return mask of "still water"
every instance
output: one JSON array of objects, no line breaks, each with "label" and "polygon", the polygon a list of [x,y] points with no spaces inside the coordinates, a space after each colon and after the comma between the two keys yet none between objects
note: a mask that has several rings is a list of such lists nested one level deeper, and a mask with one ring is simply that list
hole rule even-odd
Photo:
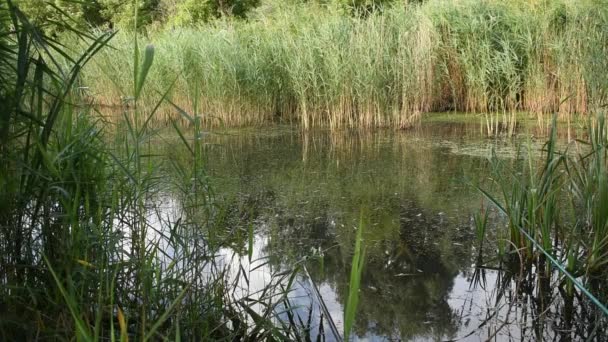
[{"label": "still water", "polygon": [[[205,162],[218,198],[232,215],[235,225],[254,225],[255,235],[253,260],[247,268],[257,268],[247,285],[261,288],[269,279],[270,273],[304,264],[290,298],[303,322],[310,320],[312,340],[321,334],[327,340],[334,340],[327,313],[341,334],[343,327],[343,315],[356,230],[362,214],[368,219],[363,235],[367,249],[354,334],[360,340],[466,341],[559,339],[577,334],[566,332],[561,321],[559,300],[541,313],[535,310],[534,298],[524,296],[505,273],[490,269],[477,270],[474,266],[478,254],[472,216],[484,203],[475,185],[489,186],[490,168],[489,160],[493,150],[499,158],[516,161],[522,141],[539,153],[543,142],[523,134],[513,138],[487,138],[476,125],[464,124],[426,123],[407,131],[343,132],[336,134],[323,131],[303,132],[293,128],[251,129],[225,134],[212,134],[206,137]],[[502,224],[497,215],[493,215],[495,224]]]}]

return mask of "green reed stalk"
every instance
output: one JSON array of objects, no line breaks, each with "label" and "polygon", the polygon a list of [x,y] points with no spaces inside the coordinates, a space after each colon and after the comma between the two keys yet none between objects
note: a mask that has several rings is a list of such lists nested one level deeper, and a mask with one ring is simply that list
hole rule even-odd
[{"label": "green reed stalk", "polygon": [[356,236],[353,258],[351,264],[351,268],[348,293],[348,297],[345,305],[344,316],[344,340],[349,341],[354,324],[359,300],[359,292],[361,284],[361,278],[365,261],[365,247],[362,235],[366,225],[365,217],[362,211]]}]

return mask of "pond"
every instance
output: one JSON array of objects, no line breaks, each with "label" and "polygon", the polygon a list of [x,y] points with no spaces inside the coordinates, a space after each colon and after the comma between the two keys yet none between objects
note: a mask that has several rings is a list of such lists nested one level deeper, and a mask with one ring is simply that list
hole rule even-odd
[{"label": "pond", "polygon": [[[237,217],[233,224],[246,226],[252,223],[255,235],[253,260],[248,267],[262,274],[247,280],[247,287],[262,288],[271,272],[299,265],[303,266],[291,296],[298,317],[311,328],[311,338],[321,335],[327,340],[334,340],[327,314],[342,333],[344,304],[348,294],[348,283],[356,232],[362,215],[367,219],[363,234],[366,247],[366,256],[354,333],[360,340],[462,341],[579,338],[587,337],[594,326],[586,322],[579,327],[563,317],[564,305],[557,292],[540,300],[533,279],[525,291],[512,275],[496,269],[475,268],[478,253],[472,216],[484,203],[476,185],[489,186],[490,168],[489,159],[494,151],[498,158],[517,162],[523,142],[539,156],[544,140],[530,133],[508,138],[487,138],[478,124],[429,122],[404,131],[387,130],[330,132],[326,131],[305,132],[289,127],[249,129],[223,134],[212,134],[206,137],[205,166],[216,191],[216,197]],[[492,225],[504,224],[496,213],[491,213]]]}]

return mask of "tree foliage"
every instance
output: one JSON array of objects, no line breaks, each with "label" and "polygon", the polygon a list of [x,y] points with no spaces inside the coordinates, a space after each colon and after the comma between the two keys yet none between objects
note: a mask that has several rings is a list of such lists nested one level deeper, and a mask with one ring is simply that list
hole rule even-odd
[{"label": "tree foliage", "polygon": [[[227,17],[242,19],[247,18],[251,11],[258,7],[263,1],[267,3],[284,2],[286,0],[13,0],[28,16],[33,22],[44,22],[48,19],[55,22],[68,21],[77,26],[101,26],[114,27],[131,30],[135,27],[134,19],[135,6],[137,6],[137,27],[142,28],[151,25],[162,27],[186,26],[206,23],[218,18]],[[295,3],[313,1],[327,5],[336,5],[353,15],[364,16],[381,9],[385,6],[398,3],[397,0],[296,0]],[[403,0],[403,3],[419,3],[425,0]]]},{"label": "tree foliage", "polygon": [[160,0],[137,0],[133,1],[117,0],[95,0],[101,2],[101,13],[105,20],[112,26],[118,26],[124,28],[134,28],[135,6],[137,6],[137,27],[143,27],[152,23],[160,20],[161,16],[160,6],[161,2]]},{"label": "tree foliage", "polygon": [[135,6],[137,6],[137,27],[144,27],[151,24],[162,26],[167,25],[176,26],[204,23],[220,17],[246,18],[248,13],[260,4],[260,0],[14,0],[21,10],[25,12],[33,22],[68,21],[80,26],[106,26],[130,29],[135,26],[134,20]]},{"label": "tree foliage", "polygon": [[27,14],[30,20],[38,24],[47,24],[51,22],[68,22],[74,25],[79,26],[86,24],[96,26],[103,24],[107,19],[101,15],[102,5],[102,0],[88,0],[84,1],[74,0],[12,0],[23,12]]},{"label": "tree foliage", "polygon": [[215,18],[224,17],[246,18],[249,11],[259,5],[260,0],[172,0],[175,11],[175,15],[169,19],[174,24],[180,25],[195,24],[209,21]]},{"label": "tree foliage", "polygon": [[[381,9],[385,6],[397,3],[397,0],[336,0],[339,4],[353,15],[365,16],[371,13]],[[416,3],[424,0],[402,0],[401,2],[405,4],[410,3]]]}]

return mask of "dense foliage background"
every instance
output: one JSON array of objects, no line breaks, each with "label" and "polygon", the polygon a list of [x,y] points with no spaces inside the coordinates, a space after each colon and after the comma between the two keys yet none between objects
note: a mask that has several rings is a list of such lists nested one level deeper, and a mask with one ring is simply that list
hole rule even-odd
[{"label": "dense foliage background", "polygon": [[[133,27],[132,19],[135,5],[137,5],[139,13],[138,22],[139,28],[147,25],[160,26],[183,26],[208,22],[217,18],[224,17],[247,18],[252,10],[262,5],[262,0],[136,0],[132,1],[116,0],[45,0],[17,0],[16,3],[35,21],[39,21],[52,13],[56,20],[70,20],[87,26]],[[413,3],[422,2],[422,0],[318,0],[314,1],[300,0],[277,1],[286,5],[297,5],[302,3],[311,2],[330,7],[338,7],[352,13],[367,13],[379,9],[384,5],[392,3]]]}]

